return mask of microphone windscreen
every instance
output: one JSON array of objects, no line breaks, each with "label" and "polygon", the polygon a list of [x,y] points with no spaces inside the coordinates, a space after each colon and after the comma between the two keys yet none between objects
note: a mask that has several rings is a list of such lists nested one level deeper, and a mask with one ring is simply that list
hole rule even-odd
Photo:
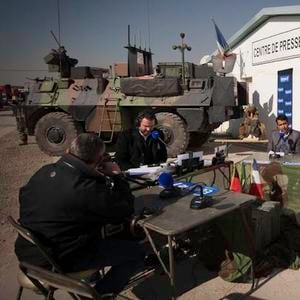
[{"label": "microphone windscreen", "polygon": [[160,135],[159,131],[155,130],[151,132],[151,136],[154,140],[158,140]]},{"label": "microphone windscreen", "polygon": [[159,185],[165,188],[167,188],[172,187],[174,182],[173,179],[172,174],[170,173],[164,172],[160,174],[158,178]]}]

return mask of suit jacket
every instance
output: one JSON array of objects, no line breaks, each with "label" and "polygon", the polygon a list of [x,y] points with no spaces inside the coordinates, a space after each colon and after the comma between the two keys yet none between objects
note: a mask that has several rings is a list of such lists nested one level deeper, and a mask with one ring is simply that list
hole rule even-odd
[{"label": "suit jacket", "polygon": [[[300,153],[300,132],[295,130],[291,129],[287,139],[289,147],[289,152],[292,153]],[[269,141],[268,147],[268,151],[276,151],[275,147],[279,144],[280,140],[279,132],[277,131],[273,131],[272,134],[271,138]]]},{"label": "suit jacket", "polygon": [[[167,161],[167,153],[166,146],[158,139],[153,139],[150,134],[146,141],[140,134],[138,129],[132,129],[127,131],[121,132],[118,139],[116,152],[115,157],[116,162],[117,162],[122,170],[126,170],[132,168],[140,167],[140,165],[147,165],[156,164]],[[160,134],[160,137],[163,141],[163,134],[159,130]]]},{"label": "suit jacket", "polygon": [[[133,213],[133,202],[134,198],[130,191],[128,183],[119,175],[113,176],[111,180],[99,174],[73,155],[64,155],[57,163],[44,166],[34,174],[26,185],[20,189],[20,224],[34,232],[49,249],[53,256],[60,264],[62,268],[66,271],[75,266],[73,260],[83,255],[87,260],[94,255],[92,244],[101,238],[100,231],[103,224],[121,222]],[[23,238],[19,236],[15,245],[15,250],[19,260],[42,266],[47,266],[45,259],[36,248]]]}]

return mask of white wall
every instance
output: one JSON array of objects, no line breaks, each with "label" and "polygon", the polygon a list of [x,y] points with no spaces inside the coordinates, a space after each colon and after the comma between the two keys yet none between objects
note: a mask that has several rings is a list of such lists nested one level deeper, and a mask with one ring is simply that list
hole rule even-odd
[{"label": "white wall", "polygon": [[[263,62],[268,61],[268,54],[263,57],[258,58],[253,57],[253,47],[260,45],[264,45],[264,42],[268,43],[273,40],[280,39],[285,36],[289,36],[300,33],[300,16],[283,16],[279,17],[273,17],[263,24],[253,32],[240,44],[232,50],[237,54],[237,60],[232,73],[239,81],[249,81],[249,102],[257,106],[260,112],[261,121],[265,123],[269,134],[275,126],[275,119],[277,115],[277,71],[293,68],[293,128],[300,130],[300,47],[293,50],[293,55],[299,55],[299,57],[287,58],[289,51],[278,53],[277,58],[283,58],[283,60],[269,62],[253,65],[253,62]],[[241,120],[231,120],[227,126],[229,131],[235,136],[238,132],[238,127]],[[269,57],[274,59],[274,55],[269,52]],[[222,128],[226,128],[225,123]]]}]

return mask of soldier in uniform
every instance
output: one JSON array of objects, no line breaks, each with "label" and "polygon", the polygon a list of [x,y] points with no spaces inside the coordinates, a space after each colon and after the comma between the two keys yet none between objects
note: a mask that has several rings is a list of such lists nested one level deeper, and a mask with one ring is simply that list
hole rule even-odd
[{"label": "soldier in uniform", "polygon": [[239,131],[239,135],[241,139],[265,139],[266,137],[266,130],[265,126],[259,119],[259,115],[258,111],[256,107],[252,105],[249,105],[245,110],[245,114],[244,120],[240,125]]},{"label": "soldier in uniform", "polygon": [[22,102],[25,101],[25,95],[23,94],[19,95],[18,95],[12,104],[13,108],[13,111],[16,117],[17,124],[18,138],[18,144],[21,145],[27,145],[28,141],[28,135],[26,131],[26,125],[24,117]]}]

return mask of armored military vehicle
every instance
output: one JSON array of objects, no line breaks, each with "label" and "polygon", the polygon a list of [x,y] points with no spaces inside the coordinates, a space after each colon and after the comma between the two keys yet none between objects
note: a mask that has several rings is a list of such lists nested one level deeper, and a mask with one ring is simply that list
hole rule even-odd
[{"label": "armored military vehicle", "polygon": [[73,139],[81,132],[97,132],[106,143],[114,143],[120,131],[134,126],[134,119],[139,112],[146,109],[155,111],[158,122],[157,127],[163,131],[168,150],[169,156],[174,156],[186,150],[189,144],[190,139],[196,139],[200,142],[205,142],[211,132],[223,122],[240,116],[240,105],[237,93],[237,83],[234,78],[217,75],[209,65],[198,65],[186,62],[167,62],[158,64],[160,70],[160,74],[153,74],[152,59],[152,53],[132,45],[128,41],[128,64],[123,68],[116,68],[114,73],[109,69],[105,69],[86,67],[75,67],[77,60],[69,57],[63,47],[53,51],[44,58],[49,67],[49,71],[61,72],[61,79],[46,78],[33,80],[26,99],[19,104],[19,111],[23,115],[17,119],[23,123],[20,127],[27,135],[34,135],[41,150],[51,155],[62,155]]}]

